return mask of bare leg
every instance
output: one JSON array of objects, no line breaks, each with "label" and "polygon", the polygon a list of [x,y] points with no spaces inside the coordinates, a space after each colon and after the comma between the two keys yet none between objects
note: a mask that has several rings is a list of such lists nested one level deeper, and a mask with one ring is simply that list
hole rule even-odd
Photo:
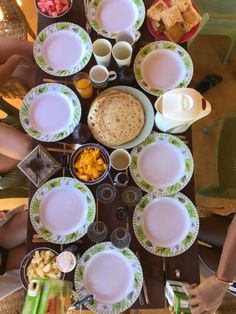
[{"label": "bare leg", "polygon": [[5,173],[16,168],[16,167],[19,162],[19,161],[5,156],[1,154],[0,155],[0,173]]},{"label": "bare leg", "polygon": [[26,254],[26,245],[24,244],[10,250],[8,255],[6,269],[8,271],[21,268],[20,267],[20,265],[23,259]]},{"label": "bare leg", "polygon": [[26,210],[25,212],[17,214],[8,222],[0,228],[0,246],[8,250],[13,248],[25,242],[26,241],[27,233],[27,225],[28,213]]},{"label": "bare leg", "polygon": [[0,154],[4,155],[10,158],[18,160],[22,160],[26,155],[28,155],[31,150],[31,138],[20,131],[11,126],[8,125],[0,122]]},{"label": "bare leg", "polygon": [[15,55],[17,54],[22,55],[29,58],[33,61],[34,61],[33,54],[33,42],[30,42],[26,40],[17,39],[2,37],[0,39],[0,64],[4,63],[8,60],[11,55]]}]

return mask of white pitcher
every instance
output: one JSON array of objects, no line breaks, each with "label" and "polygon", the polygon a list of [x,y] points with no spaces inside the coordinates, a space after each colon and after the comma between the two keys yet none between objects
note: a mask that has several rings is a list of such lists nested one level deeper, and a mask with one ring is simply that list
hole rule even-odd
[{"label": "white pitcher", "polygon": [[168,133],[176,134],[184,132],[190,127],[192,123],[208,115],[211,111],[211,105],[199,92],[194,89],[190,88],[178,88],[167,92],[160,96],[155,103],[155,107],[157,111],[155,118],[155,123],[158,128],[162,131]]}]

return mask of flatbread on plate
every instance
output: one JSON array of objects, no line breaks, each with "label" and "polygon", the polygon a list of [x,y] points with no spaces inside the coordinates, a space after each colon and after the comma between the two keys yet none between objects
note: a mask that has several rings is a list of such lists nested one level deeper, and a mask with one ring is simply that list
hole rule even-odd
[{"label": "flatbread on plate", "polygon": [[114,89],[114,90],[104,93],[96,98],[92,104],[88,116],[88,125],[95,139],[109,147],[121,145],[131,141],[139,135],[144,125],[145,120],[145,116],[142,104],[137,99],[131,95]]}]

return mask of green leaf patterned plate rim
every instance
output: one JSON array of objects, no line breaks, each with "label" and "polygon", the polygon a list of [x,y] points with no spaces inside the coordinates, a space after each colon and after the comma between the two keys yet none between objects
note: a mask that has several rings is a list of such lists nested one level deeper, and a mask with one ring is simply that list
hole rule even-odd
[{"label": "green leaf patterned plate rim", "polygon": [[[49,242],[57,244],[65,244],[74,242],[83,237],[87,232],[88,226],[94,221],[95,217],[96,208],[95,201],[93,195],[87,186],[70,177],[60,177],[51,180],[42,185],[36,192],[33,197],[31,201],[29,213],[31,222],[34,228],[39,235],[44,239]],[[53,234],[41,223],[40,218],[40,205],[44,198],[47,193],[53,189],[59,187],[64,187],[78,190],[83,194],[86,199],[87,205],[87,212],[86,217],[82,225],[78,229],[78,230],[70,234],[64,235]]]},{"label": "green leaf patterned plate rim", "polygon": [[[37,86],[31,89],[24,98],[19,111],[19,115],[22,126],[27,133],[32,137],[38,140],[45,142],[51,142],[58,141],[70,135],[73,131],[75,127],[79,123],[81,116],[81,105],[79,100],[76,94],[68,87],[61,84],[53,83],[46,83]],[[39,131],[34,128],[30,121],[29,114],[30,107],[34,102],[35,98],[45,93],[50,93],[54,92],[62,95],[68,99],[71,104],[73,108],[73,116],[68,127],[64,130],[57,133],[50,134],[46,134]]]},{"label": "green leaf patterned plate rim", "polygon": [[[185,143],[178,138],[172,135],[163,133],[152,132],[152,134],[147,137],[141,144],[134,148],[131,152],[131,163],[129,168],[132,177],[136,184],[143,190],[148,193],[155,195],[162,196],[166,196],[174,194],[178,192],[184,188],[190,180],[193,174],[194,164],[192,155],[189,149]],[[178,149],[183,157],[185,162],[185,172],[183,176],[174,184],[170,186],[166,187],[161,187],[163,188],[153,186],[144,180],[141,175],[138,168],[138,159],[143,149],[150,145],[155,143],[166,143],[172,145]]]},{"label": "green leaf patterned plate rim", "polygon": [[177,88],[188,87],[193,75],[193,64],[192,60],[190,56],[185,49],[178,45],[172,42],[166,41],[155,41],[143,47],[139,52],[136,57],[134,61],[134,66],[133,66],[135,77],[138,83],[142,89],[149,93],[158,97],[168,90],[164,91],[150,87],[143,77],[142,70],[142,65],[144,61],[146,56],[150,53],[158,49],[166,49],[174,52],[181,58],[184,65],[185,71],[185,75],[181,82],[176,86],[170,89]]},{"label": "green leaf patterned plate rim", "polygon": [[[92,43],[90,38],[87,32],[81,27],[75,24],[66,22],[58,22],[60,23],[55,23],[48,26],[43,29],[38,35],[34,43],[33,50],[34,57],[39,67],[44,71],[52,75],[65,77],[66,76],[72,75],[78,72],[84,68],[90,60],[92,53]],[[61,31],[67,31],[73,34],[78,37],[82,44],[82,54],[77,63],[70,68],[65,68],[57,69],[53,68],[53,65],[49,65],[46,60],[44,54],[44,44],[48,37],[53,34]]]},{"label": "green leaf patterned plate rim", "polygon": [[161,247],[154,244],[151,240],[147,238],[143,230],[142,221],[142,214],[146,206],[155,199],[161,198],[155,195],[147,194],[145,195],[140,202],[136,207],[134,211],[133,220],[133,224],[134,232],[137,238],[140,243],[146,250],[155,255],[165,257],[170,257],[175,256],[181,254],[187,250],[192,246],[196,239],[198,234],[199,228],[199,217],[196,209],[193,203],[183,194],[179,192],[179,193],[169,196],[168,197],[175,199],[181,203],[185,207],[190,219],[190,228],[188,233],[184,239],[178,244],[172,247]]},{"label": "green leaf patterned plate rim", "polygon": [[[104,29],[99,23],[96,16],[98,7],[102,2],[104,0],[91,0],[89,3],[87,17],[89,22],[94,30],[99,34],[107,38],[111,38],[115,39],[117,34],[117,32],[110,32]],[[127,0],[131,2],[136,6],[137,10],[137,17],[135,21],[131,27],[130,30],[135,32],[135,31],[139,29],[143,23],[145,18],[145,8],[144,4],[142,0]]]},{"label": "green leaf patterned plate rim", "polygon": [[104,243],[97,244],[88,249],[82,256],[79,260],[75,272],[74,280],[76,291],[78,294],[80,300],[87,295],[89,294],[85,289],[83,282],[83,275],[86,263],[90,260],[91,257],[98,253],[106,251],[116,251],[125,257],[132,267],[134,274],[134,280],[132,289],[126,297],[120,301],[116,303],[110,305],[98,303],[95,299],[85,303],[85,306],[92,311],[102,314],[117,314],[121,313],[127,309],[131,307],[138,297],[141,291],[143,282],[143,274],[141,266],[139,261],[135,255],[130,249],[126,248],[122,249],[118,249],[113,246],[111,242],[102,242]]}]

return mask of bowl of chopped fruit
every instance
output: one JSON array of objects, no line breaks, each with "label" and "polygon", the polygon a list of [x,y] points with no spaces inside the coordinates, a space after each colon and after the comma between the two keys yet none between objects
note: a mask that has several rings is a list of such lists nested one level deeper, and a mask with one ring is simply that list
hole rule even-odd
[{"label": "bowl of chopped fruit", "polygon": [[74,178],[83,183],[89,185],[96,184],[102,181],[108,174],[110,170],[110,165],[109,154],[105,148],[98,144],[92,143],[88,143],[80,146],[72,155],[70,161],[70,170]]},{"label": "bowl of chopped fruit", "polygon": [[71,8],[73,3],[73,0],[35,0],[35,4],[37,9],[38,9],[39,13],[46,17],[52,18],[56,18],[61,17],[67,13]]}]

